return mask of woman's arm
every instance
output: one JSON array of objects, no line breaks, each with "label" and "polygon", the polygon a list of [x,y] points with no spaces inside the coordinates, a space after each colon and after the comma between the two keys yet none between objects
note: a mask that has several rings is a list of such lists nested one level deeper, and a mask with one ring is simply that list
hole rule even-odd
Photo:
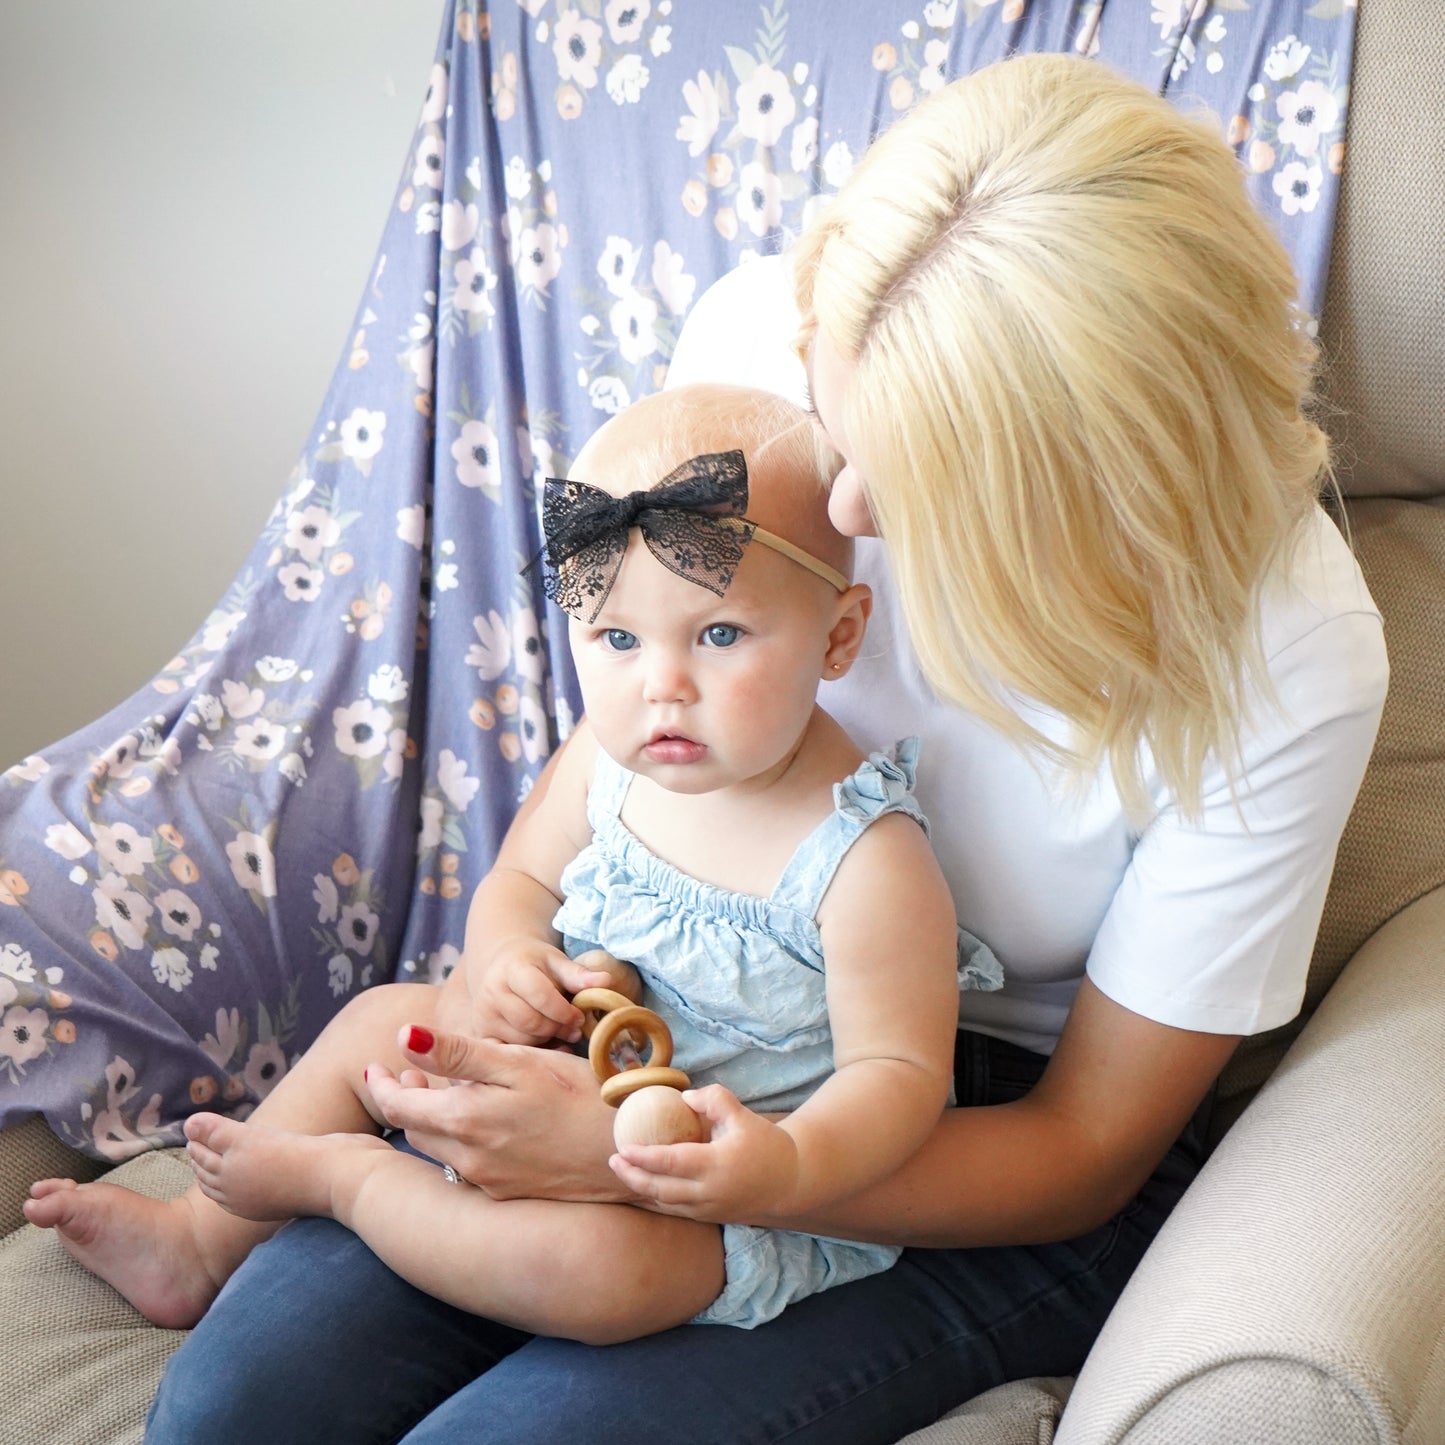
[{"label": "woman's arm", "polygon": [[1133,1198],[1191,1117],[1235,1049],[1237,1037],[1185,1031],[1152,1022],[1114,1003],[1085,979],[1055,1053],[1040,1083],[1024,1099],[1005,1105],[955,1109],[947,1112],[925,1144],[893,1176],[831,1209],[761,1221],[776,1226],[907,1245],[966,1247],[1049,1241],[1074,1237],[1104,1222]]}]

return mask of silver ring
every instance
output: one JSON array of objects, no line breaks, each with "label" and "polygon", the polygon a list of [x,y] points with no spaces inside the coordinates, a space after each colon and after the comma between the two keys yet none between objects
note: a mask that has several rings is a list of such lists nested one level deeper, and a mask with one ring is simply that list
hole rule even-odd
[{"label": "silver ring", "polygon": [[454,1167],[448,1164],[443,1166],[443,1176],[446,1182],[453,1184],[458,1184],[469,1185],[470,1181],[466,1180]]}]

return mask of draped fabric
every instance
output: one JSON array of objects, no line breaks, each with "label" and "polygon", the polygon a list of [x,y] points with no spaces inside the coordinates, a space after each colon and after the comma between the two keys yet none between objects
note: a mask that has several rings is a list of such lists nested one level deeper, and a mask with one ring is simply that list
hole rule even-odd
[{"label": "draped fabric", "polygon": [[448,2],[415,137],[349,339],[295,471],[241,572],[187,645],[143,690],[94,723],[0,777],[0,1125],[42,1112],[62,1139],[109,1160],[177,1139],[180,1119],[199,1106],[245,1112],[265,1095],[346,999],[386,978],[441,978],[460,956],[469,899],[513,813],[580,708],[563,622],[528,563],[540,552],[539,494],[607,415],[661,386],[678,331],[698,292],[736,263],[783,246],[845,177],[872,134],[944,81],[1017,50],[1060,50],[1097,57],[1178,101],[1212,110],[1297,262],[1306,307],[1319,307],[1342,158],[1354,11],[1348,0],[926,0],[496,0]]}]

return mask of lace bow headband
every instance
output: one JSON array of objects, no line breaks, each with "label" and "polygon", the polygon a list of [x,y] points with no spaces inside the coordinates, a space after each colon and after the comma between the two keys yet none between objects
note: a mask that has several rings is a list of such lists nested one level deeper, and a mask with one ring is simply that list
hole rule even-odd
[{"label": "lace bow headband", "polygon": [[730,585],[747,543],[754,538],[818,575],[842,592],[850,585],[844,575],[745,517],[749,483],[744,453],[737,449],[690,458],[649,489],[617,497],[581,481],[546,478],[543,501],[543,581],[546,594],[563,610],[592,622],[603,607],[621,567],[632,528],[637,528],[653,556],[677,575],[722,596]]}]

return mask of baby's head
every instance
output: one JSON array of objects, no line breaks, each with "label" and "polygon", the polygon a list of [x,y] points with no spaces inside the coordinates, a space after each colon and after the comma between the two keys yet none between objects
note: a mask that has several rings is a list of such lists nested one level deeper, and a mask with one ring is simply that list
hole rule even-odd
[{"label": "baby's head", "polygon": [[746,518],[762,530],[763,545],[779,538],[845,581],[851,576],[852,544],[829,523],[826,492],[839,463],[834,453],[819,443],[818,434],[801,408],[771,392],[740,386],[705,383],[676,388],[642,399],[606,423],[585,443],[568,476],[617,497],[649,491],[693,459],[741,450],[746,468]]},{"label": "baby's head", "polygon": [[[857,654],[869,606],[868,588],[850,585],[852,545],[827,519],[827,487],[836,465],[804,411],[769,392],[705,383],[668,391],[641,401],[605,424],[584,446],[565,484],[556,484],[547,499],[548,552],[554,594],[571,616],[571,641],[589,717],[604,749],[630,770],[652,773],[673,791],[706,791],[763,774],[796,746],[812,714],[818,681],[843,675]],[[626,502],[620,513],[609,509],[606,497]]]}]

